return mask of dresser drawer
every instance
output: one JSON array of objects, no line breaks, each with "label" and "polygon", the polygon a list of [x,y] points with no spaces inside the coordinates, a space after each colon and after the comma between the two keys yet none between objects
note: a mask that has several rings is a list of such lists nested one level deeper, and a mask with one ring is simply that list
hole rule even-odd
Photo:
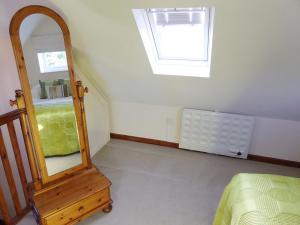
[{"label": "dresser drawer", "polygon": [[70,223],[74,220],[75,220],[83,216],[93,210],[110,201],[110,196],[109,189],[107,188],[102,191],[88,197],[78,202],[58,211],[55,213],[44,218],[43,219],[47,225],[62,225]]}]

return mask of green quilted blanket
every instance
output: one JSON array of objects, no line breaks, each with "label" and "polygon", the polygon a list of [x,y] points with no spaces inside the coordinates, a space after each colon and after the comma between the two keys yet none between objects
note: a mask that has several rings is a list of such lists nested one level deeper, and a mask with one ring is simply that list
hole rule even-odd
[{"label": "green quilted blanket", "polygon": [[77,130],[76,119],[73,104],[66,102],[67,103],[51,104],[45,104],[35,105],[35,109],[42,146],[45,157],[64,156],[75,153],[79,151],[79,144]]},{"label": "green quilted blanket", "polygon": [[232,180],[226,188],[224,192],[218,207],[213,225],[300,225],[300,178],[295,178],[282,176],[262,174],[237,174]]}]

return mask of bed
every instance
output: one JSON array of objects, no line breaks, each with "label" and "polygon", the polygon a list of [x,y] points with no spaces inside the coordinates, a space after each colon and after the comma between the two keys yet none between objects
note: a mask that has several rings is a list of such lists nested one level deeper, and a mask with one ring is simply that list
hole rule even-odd
[{"label": "bed", "polygon": [[47,99],[39,99],[34,101],[35,111],[37,119],[38,127],[42,144],[44,155],[46,157],[65,156],[79,152],[78,134],[77,133],[76,124],[75,113],[73,105],[72,97],[63,97],[65,98]]},{"label": "bed", "polygon": [[259,174],[237,174],[232,180],[226,188],[224,192],[218,207],[213,225],[300,225],[300,178],[295,178],[275,175]]}]

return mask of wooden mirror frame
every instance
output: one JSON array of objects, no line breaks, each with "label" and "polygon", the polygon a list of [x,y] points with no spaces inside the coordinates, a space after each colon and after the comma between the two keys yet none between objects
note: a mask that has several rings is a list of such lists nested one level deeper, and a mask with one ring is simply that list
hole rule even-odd
[{"label": "wooden mirror frame", "polygon": [[[27,6],[17,11],[11,21],[9,30],[14,53],[22,89],[24,96],[25,105],[34,148],[35,156],[37,160],[38,168],[41,178],[43,186],[48,183],[71,175],[77,171],[92,167],[90,156],[84,109],[83,101],[84,89],[81,84],[81,81],[76,83],[75,78],[72,54],[72,48],[69,29],[61,16],[51,9],[38,5],[30,5],[32,6]],[[41,142],[38,130],[37,122],[33,105],[31,90],[30,86],[21,42],[19,32],[23,20],[33,14],[42,14],[51,18],[58,24],[62,31],[66,53],[72,93],[74,109],[75,111],[80,147],[82,163],[76,166],[50,176],[48,174],[44,154],[42,151]]]}]

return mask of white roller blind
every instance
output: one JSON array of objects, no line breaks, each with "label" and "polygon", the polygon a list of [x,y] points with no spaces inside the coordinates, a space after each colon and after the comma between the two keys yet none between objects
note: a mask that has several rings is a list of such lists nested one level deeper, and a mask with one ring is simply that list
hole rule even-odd
[{"label": "white roller blind", "polygon": [[172,60],[208,61],[208,49],[209,27],[209,8],[167,8],[165,9],[148,9],[147,13],[157,52],[159,59]]},{"label": "white roller blind", "polygon": [[160,25],[164,26],[169,25],[190,24],[192,25],[195,24],[201,24],[203,19],[201,18],[205,16],[205,12],[204,10],[200,10],[190,9],[191,10],[183,9],[166,9],[165,11],[159,10],[161,11],[156,11],[152,9],[148,12],[156,19],[156,25]]}]

